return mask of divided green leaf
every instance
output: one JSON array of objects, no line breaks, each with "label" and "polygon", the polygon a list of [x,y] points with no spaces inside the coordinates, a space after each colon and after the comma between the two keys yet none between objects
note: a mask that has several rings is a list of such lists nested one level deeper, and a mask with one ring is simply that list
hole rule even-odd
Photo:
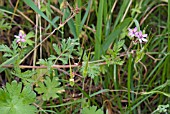
[{"label": "divided green leaf", "polygon": [[115,64],[122,65],[124,62],[120,59],[119,55],[121,55],[119,53],[122,49],[123,44],[124,46],[125,41],[123,40],[121,40],[116,43],[114,45],[113,49],[108,49],[107,54],[101,57],[106,61],[106,62],[108,65],[109,66],[111,64]]},{"label": "divided green leaf", "polygon": [[42,99],[45,100],[50,100],[48,99],[52,98],[55,99],[53,98],[58,98],[59,96],[57,95],[65,91],[64,90],[61,86],[60,88],[60,85],[62,83],[59,82],[57,78],[53,78],[52,80],[48,77],[47,76],[43,84],[42,81],[40,84],[39,82],[39,87],[35,88],[36,91],[40,94],[42,94]]},{"label": "divided green leaf", "polygon": [[83,114],[104,114],[104,112],[100,109],[97,110],[97,106],[94,106],[90,107],[89,108],[87,107],[83,108],[82,113]]},{"label": "divided green leaf", "polygon": [[10,23],[5,23],[5,19],[2,19],[0,22],[0,30],[6,30],[11,29],[11,27]]},{"label": "divided green leaf", "polygon": [[7,83],[6,86],[6,88],[0,89],[0,112],[3,114],[36,114],[34,113],[38,110],[32,105],[31,105],[35,100],[36,95],[31,89],[31,88],[32,87],[26,86],[22,89],[22,82],[18,83],[15,81],[14,80],[11,84]]}]

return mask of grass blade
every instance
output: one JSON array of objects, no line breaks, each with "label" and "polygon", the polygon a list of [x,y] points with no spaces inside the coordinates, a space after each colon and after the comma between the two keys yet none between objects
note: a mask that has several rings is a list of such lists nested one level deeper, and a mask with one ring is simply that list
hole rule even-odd
[{"label": "grass blade", "polygon": [[[75,22],[76,26],[75,24],[76,28],[76,32],[78,36],[79,35],[81,31],[80,29],[81,17],[81,9],[79,12],[75,17]],[[76,0],[76,8],[78,6],[79,9],[82,5],[82,4],[81,0]]]},{"label": "grass blade", "polygon": [[89,0],[88,4],[88,8],[87,6],[86,11],[80,25],[80,29],[79,27],[80,31],[81,31],[86,20],[90,10],[92,4],[92,0]]},{"label": "grass blade", "polygon": [[53,25],[53,27],[57,28],[57,26],[50,20],[48,18],[40,9],[36,6],[32,0],[22,0],[30,7],[37,13],[47,21],[52,25]]},{"label": "grass blade", "polygon": [[130,111],[131,107],[131,97],[130,93],[131,89],[131,81],[132,75],[131,77],[132,72],[131,74],[132,68],[132,55],[130,55],[128,62],[128,81],[127,85],[128,89],[128,107]]},{"label": "grass blade", "polygon": [[97,20],[97,24],[96,28],[97,28],[95,36],[95,60],[98,60],[100,57],[101,41],[102,33],[102,22],[103,12],[104,0],[100,0],[98,11]]},{"label": "grass blade", "polygon": [[[170,0],[168,0],[168,23],[167,21],[168,25],[168,54],[170,51]],[[170,59],[170,55],[169,54],[167,60],[168,58],[167,66],[167,79],[169,79],[170,81],[170,74],[169,76],[170,72],[170,63],[169,65]],[[168,98],[168,103],[170,106],[170,98]],[[170,89],[168,86],[167,88],[169,93],[170,93]]]},{"label": "grass blade", "polygon": [[121,6],[119,13],[114,24],[113,28],[115,28],[122,18],[127,7],[126,7],[130,1],[128,0],[124,0],[122,5]]},{"label": "grass blade", "polygon": [[132,20],[132,18],[127,18],[115,28],[107,38],[106,36],[106,39],[103,44],[102,47],[103,51],[106,51],[110,45],[110,44],[114,42],[114,41],[121,33],[124,28],[127,27]]},{"label": "grass blade", "polygon": [[0,73],[4,71],[6,69],[1,67],[5,66],[3,65],[8,65],[14,63],[18,56],[18,54],[13,57],[7,60],[0,65]]},{"label": "grass blade", "polygon": [[0,12],[2,12],[14,15],[15,16],[20,16],[16,14],[9,10],[4,9],[6,8],[0,7]]},{"label": "grass blade", "polygon": [[[76,29],[73,19],[71,19],[67,22],[71,32],[73,34],[74,38],[79,38],[77,36]],[[69,18],[70,14],[70,12],[68,8],[64,9],[66,10],[64,14],[65,15],[65,19],[68,18]]]}]

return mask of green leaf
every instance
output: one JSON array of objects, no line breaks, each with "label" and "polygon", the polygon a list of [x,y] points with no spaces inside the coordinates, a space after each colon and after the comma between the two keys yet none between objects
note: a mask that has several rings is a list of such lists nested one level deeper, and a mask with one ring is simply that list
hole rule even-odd
[{"label": "green leaf", "polygon": [[[51,22],[56,23],[60,18],[61,17],[57,16],[51,20],[53,21]],[[46,27],[45,31],[49,31],[47,30],[50,29],[50,24]],[[56,26],[58,27],[57,24]]]},{"label": "green leaf", "polygon": [[119,54],[120,50],[121,51],[123,44],[124,46],[125,41],[123,40],[121,40],[116,43],[114,43],[114,45],[113,49],[108,49],[107,54],[106,54],[103,56],[102,57],[106,62],[108,65],[109,66],[111,64],[115,64],[122,65],[124,62],[120,59]]},{"label": "green leaf", "polygon": [[18,58],[18,54],[13,57],[7,60],[0,65],[0,73],[4,71],[6,69],[2,67],[5,65],[13,64],[17,59]]},{"label": "green leaf", "polygon": [[36,74],[32,76],[32,78],[31,79],[27,79],[27,81],[28,81],[35,84],[35,85],[39,85],[37,84],[41,82],[44,80],[44,76],[50,76],[49,72],[48,74],[48,69],[36,69]]},{"label": "green leaf", "polygon": [[7,10],[4,8],[0,7],[0,12],[4,12],[10,14],[17,16],[20,16],[14,13],[9,10]]},{"label": "green leaf", "polygon": [[[80,12],[76,15],[75,16],[75,24],[77,36],[79,36],[80,32],[81,34],[80,28],[81,30],[80,26],[82,13],[81,14],[81,10],[78,11]],[[81,0],[77,0],[75,1],[76,7],[80,8],[82,5],[82,1]]]},{"label": "green leaf", "polygon": [[53,44],[53,47],[58,56],[57,58],[56,56],[56,61],[60,60],[63,64],[67,64],[68,63],[68,59],[73,57],[72,56],[71,54],[77,50],[73,48],[78,45],[79,45],[79,44],[76,39],[74,39],[68,38],[66,42],[66,39],[63,39],[61,43],[61,44],[60,48],[57,44]]},{"label": "green leaf", "polygon": [[88,108],[87,107],[83,108],[82,113],[83,114],[104,114],[104,112],[100,109],[97,110],[97,106],[93,106]]},{"label": "green leaf", "polygon": [[48,77],[46,77],[46,79],[43,84],[42,81],[40,84],[39,82],[39,87],[34,89],[40,94],[44,94],[42,96],[43,100],[50,100],[48,99],[52,98],[55,99],[53,98],[58,98],[59,96],[57,95],[61,93],[65,91],[64,90],[61,86],[60,88],[60,83],[57,78],[53,78],[52,80]]},{"label": "green leaf", "polygon": [[35,74],[36,74],[36,72],[31,70],[26,70],[28,71],[22,72],[18,74],[13,73],[13,75],[14,75],[22,79],[27,79],[31,77]]},{"label": "green leaf", "polygon": [[135,59],[135,63],[137,63],[141,60],[142,60],[145,54],[144,51],[143,47],[140,51],[139,48],[136,52],[136,56],[137,55]]},{"label": "green leaf", "polygon": [[45,60],[43,59],[39,59],[39,62],[36,63],[39,64],[47,66],[47,63],[48,65],[46,58]]},{"label": "green leaf", "polygon": [[56,53],[59,55],[61,54],[61,51],[58,45],[54,44],[53,43],[53,47]]},{"label": "green leaf", "polygon": [[19,51],[18,44],[16,42],[16,38],[12,43],[11,47],[12,45],[12,52],[13,56],[14,56],[19,53]]},{"label": "green leaf", "polygon": [[28,44],[29,45],[33,45],[34,42],[31,40],[30,39],[30,38],[35,37],[34,32],[29,32],[26,36],[26,41]]},{"label": "green leaf", "polygon": [[88,64],[87,62],[85,63],[84,63],[80,71],[81,71],[84,77],[87,75],[89,77],[93,78],[93,79],[97,76],[99,76],[100,72],[100,67],[96,65],[92,64]]},{"label": "green leaf", "polygon": [[40,9],[36,6],[32,0],[22,0],[29,6],[37,13],[47,21],[56,28],[58,27],[50,20],[48,18]]},{"label": "green leaf", "polygon": [[10,101],[10,103],[7,102],[3,104],[0,103],[1,108],[0,106],[0,112],[3,114],[35,114],[36,110],[36,108],[30,105],[25,105],[22,101],[22,100],[16,97],[13,97]]},{"label": "green leaf", "polygon": [[0,30],[7,30],[11,28],[11,25],[9,23],[5,23],[5,20],[3,18],[0,22]]},{"label": "green leaf", "polygon": [[97,31],[96,29],[95,40],[95,60],[98,60],[100,57],[101,51],[100,53],[101,49],[100,51],[101,47],[101,43],[102,33],[102,24],[103,10],[104,0],[100,0],[99,6],[98,10],[99,9],[97,17],[97,26],[96,27]]},{"label": "green leaf", "polygon": [[3,52],[12,53],[12,50],[6,45],[2,44],[1,46],[0,44],[0,51]]},{"label": "green leaf", "polygon": [[[71,14],[72,16],[72,10],[71,13],[68,7],[63,7],[66,2],[65,0],[59,0],[58,3],[59,1],[61,11],[63,12],[63,16],[62,21],[63,22],[69,18],[70,16]],[[75,24],[73,19],[71,18],[67,23],[70,29],[70,31],[73,35],[75,39],[78,39],[77,35],[76,30]]]},{"label": "green leaf", "polygon": [[14,81],[10,84],[8,83],[6,84],[6,88],[0,89],[0,112],[3,114],[36,114],[34,113],[38,110],[32,105],[29,105],[35,101],[36,94],[31,90],[31,87],[27,86],[23,88],[23,91],[22,89],[22,85],[21,81],[19,84],[15,81]]},{"label": "green leaf", "polygon": [[60,60],[63,64],[67,64],[68,62],[68,58],[61,58],[57,59]]},{"label": "green leaf", "polygon": [[125,13],[126,9],[127,11],[127,6],[130,2],[130,0],[123,0],[125,1],[121,1],[123,2],[120,8],[120,10],[117,16],[115,21],[113,29],[114,28],[115,28],[120,21],[122,21],[122,18]]},{"label": "green leaf", "polygon": [[103,52],[104,51],[106,51],[112,42],[113,43],[116,39],[121,33],[124,28],[127,27],[132,20],[132,18],[126,18],[123,22],[118,25],[111,33],[110,36],[109,34],[107,38],[106,36],[106,39],[102,45]]},{"label": "green leaf", "polygon": [[79,28],[79,32],[81,32],[83,27],[83,25],[84,25],[89,13],[91,7],[90,7],[92,3],[92,0],[89,0],[88,3],[88,5],[85,11],[86,11],[82,20]]},{"label": "green leaf", "polygon": [[12,54],[10,53],[6,53],[2,56],[5,57],[12,57]]},{"label": "green leaf", "polygon": [[170,98],[170,94],[168,93],[167,93],[160,91],[151,91],[149,92],[142,92],[142,95],[153,94],[161,94],[166,96]]},{"label": "green leaf", "polygon": [[113,52],[114,50],[117,54],[120,50],[121,51],[123,44],[124,46],[125,41],[123,40],[121,40],[116,43],[114,43],[114,45]]}]

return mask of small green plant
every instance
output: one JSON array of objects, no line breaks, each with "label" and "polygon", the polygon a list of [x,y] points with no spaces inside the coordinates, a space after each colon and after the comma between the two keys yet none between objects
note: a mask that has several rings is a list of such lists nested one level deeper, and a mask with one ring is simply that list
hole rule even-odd
[{"label": "small green plant", "polygon": [[60,97],[57,95],[61,93],[65,91],[64,90],[61,86],[60,88],[60,83],[57,78],[53,78],[52,80],[48,77],[47,76],[45,80],[43,84],[42,82],[37,85],[40,86],[34,89],[40,94],[42,94],[42,98],[44,101],[49,100],[50,100],[50,98],[54,99]]},{"label": "small green plant", "polygon": [[12,83],[11,84],[7,83],[6,86],[6,87],[0,89],[0,112],[3,114],[33,114],[37,111],[36,107],[31,104],[34,103],[36,98],[36,95],[34,91],[33,92],[30,86],[26,86],[22,87],[22,83],[17,83],[17,81],[12,81]]},{"label": "small green plant", "polygon": [[75,39],[68,38],[66,42],[66,39],[63,39],[61,43],[61,45],[53,44],[53,47],[56,53],[57,53],[57,57],[53,55],[51,55],[50,59],[54,59],[56,64],[57,61],[60,61],[64,64],[68,64],[68,60],[69,58],[73,58],[72,53],[73,53],[78,50],[74,48],[76,47],[74,46],[79,46],[79,44],[77,40]]},{"label": "small green plant", "polygon": [[152,114],[158,114],[163,113],[164,114],[168,114],[169,104],[165,105],[159,105],[156,110],[151,113]]},{"label": "small green plant", "polygon": [[82,114],[104,114],[102,110],[101,109],[97,109],[97,106],[92,106],[90,107],[84,107],[82,110]]},{"label": "small green plant", "polygon": [[7,30],[11,28],[10,24],[5,22],[5,20],[3,18],[0,22],[0,30]]},{"label": "small green plant", "polygon": [[143,114],[150,113],[154,114],[161,113],[169,114],[170,95],[170,91],[169,87],[170,83],[170,29],[170,2],[167,0],[21,0],[0,0],[0,87],[0,114],[52,114],[75,114],[79,113],[84,114],[105,114],[103,113],[136,114],[140,113]]},{"label": "small green plant", "polygon": [[106,55],[101,57],[106,61],[106,62],[108,65],[108,66],[112,64],[116,64],[121,65],[124,63],[123,60],[120,59],[120,52],[122,49],[123,44],[124,46],[125,41],[123,40],[121,40],[116,43],[114,45],[113,49],[111,49],[109,48]]}]

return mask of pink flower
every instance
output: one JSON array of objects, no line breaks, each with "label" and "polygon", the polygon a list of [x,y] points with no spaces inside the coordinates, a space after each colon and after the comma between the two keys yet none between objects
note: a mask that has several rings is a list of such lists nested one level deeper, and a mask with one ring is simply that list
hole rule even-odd
[{"label": "pink flower", "polygon": [[136,27],[133,29],[128,28],[129,32],[128,34],[130,37],[134,37],[135,36],[137,31],[137,27]]},{"label": "pink flower", "polygon": [[142,43],[142,41],[145,42],[149,41],[146,39],[147,35],[148,34],[142,34],[142,31],[138,31],[140,32],[136,32],[135,35],[139,40],[140,43]]},{"label": "pink flower", "polygon": [[128,34],[130,37],[134,37],[134,36],[138,38],[139,42],[142,43],[142,41],[145,42],[149,41],[146,39],[147,35],[148,34],[143,34],[142,31],[138,31],[137,28],[138,27],[136,27],[132,29],[128,28],[129,32]]},{"label": "pink flower", "polygon": [[25,35],[24,31],[20,30],[18,36],[16,35],[13,36],[16,37],[17,41],[16,40],[17,44],[19,42],[25,42],[26,40],[25,41],[26,33]]}]

